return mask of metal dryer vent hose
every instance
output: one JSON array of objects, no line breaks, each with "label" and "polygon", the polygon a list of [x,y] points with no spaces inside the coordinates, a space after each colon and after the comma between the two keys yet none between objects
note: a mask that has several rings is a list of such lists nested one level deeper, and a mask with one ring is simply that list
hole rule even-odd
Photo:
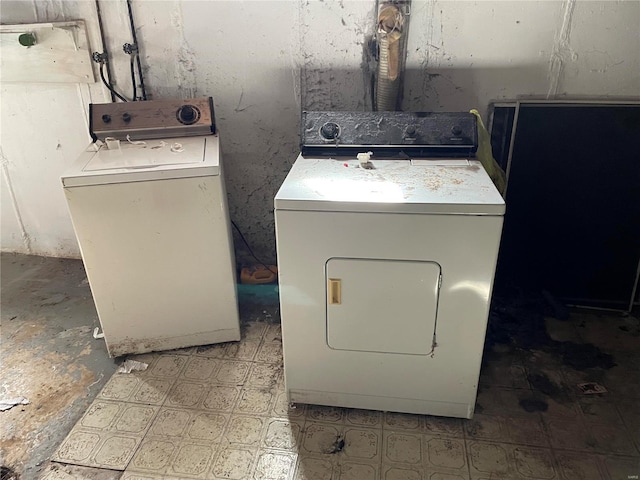
[{"label": "metal dryer vent hose", "polygon": [[391,3],[383,3],[379,9],[378,20],[377,41],[379,52],[379,57],[376,86],[376,111],[391,111],[396,110],[399,95],[402,63],[401,58],[403,42],[403,30],[404,18],[399,8]]}]

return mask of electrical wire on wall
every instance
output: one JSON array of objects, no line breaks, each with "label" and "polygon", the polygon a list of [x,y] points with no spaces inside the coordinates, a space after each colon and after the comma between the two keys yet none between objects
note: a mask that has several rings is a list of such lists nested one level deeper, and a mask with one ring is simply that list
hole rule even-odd
[{"label": "electrical wire on wall", "polygon": [[128,13],[130,24],[130,28],[133,42],[132,47],[134,47],[133,53],[130,59],[131,63],[130,67],[134,91],[134,100],[136,100],[136,86],[134,68],[134,56],[137,67],[137,70],[141,95],[140,100],[147,100],[147,96],[144,82],[143,73],[139,52],[139,44],[137,38],[135,23],[133,17],[132,4],[131,0],[127,0]]},{"label": "electrical wire on wall", "polygon": [[105,76],[105,64],[109,73],[108,61],[106,57],[106,53],[93,52],[92,57],[95,62],[100,64],[99,71],[101,79],[106,88],[110,91],[112,99],[115,103],[115,96],[119,99],[124,102],[128,101],[125,97],[116,91],[110,83]]},{"label": "electrical wire on wall", "polygon": [[[112,77],[112,73],[108,61],[108,54],[107,45],[104,33],[104,29],[100,4],[99,0],[95,0],[95,5],[103,52],[101,53],[97,52],[93,52],[92,57],[95,62],[100,64],[100,76],[102,81],[109,91],[110,93],[112,102],[116,102],[116,97],[123,101],[127,101],[124,97],[117,92],[115,90],[111,85],[110,81]],[[108,82],[105,76],[105,68],[109,80]]]},{"label": "electrical wire on wall", "polygon": [[138,100],[137,93],[137,81],[135,73],[135,66],[134,68],[135,59],[138,55],[137,54],[138,49],[137,45],[126,43],[123,46],[123,50],[126,54],[130,55],[130,70],[132,86],[133,94],[133,101]]}]

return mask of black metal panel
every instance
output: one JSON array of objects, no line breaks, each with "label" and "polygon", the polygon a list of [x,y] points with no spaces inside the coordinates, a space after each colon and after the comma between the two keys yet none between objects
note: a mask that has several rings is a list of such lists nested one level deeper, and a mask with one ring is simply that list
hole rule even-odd
[{"label": "black metal panel", "polygon": [[611,308],[628,309],[640,259],[640,157],[636,144],[640,136],[640,105],[560,104],[523,104],[519,109],[506,198],[507,207],[496,281],[498,285],[515,284],[538,290],[545,289],[569,303]]},{"label": "black metal panel", "polygon": [[370,150],[379,155],[444,156],[471,156],[477,150],[477,136],[476,117],[469,113],[388,112],[303,112],[301,126],[301,149],[304,155],[352,155],[356,152]]}]

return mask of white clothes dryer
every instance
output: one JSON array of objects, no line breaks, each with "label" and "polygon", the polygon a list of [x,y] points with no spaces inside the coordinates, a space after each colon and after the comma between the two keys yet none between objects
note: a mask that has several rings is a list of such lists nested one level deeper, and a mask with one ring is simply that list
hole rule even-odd
[{"label": "white clothes dryer", "polygon": [[380,112],[304,112],[302,120],[302,151],[275,198],[275,211],[286,390],[292,402],[469,418],[473,415],[505,203],[480,163],[472,157],[477,147],[476,118],[469,114]]}]

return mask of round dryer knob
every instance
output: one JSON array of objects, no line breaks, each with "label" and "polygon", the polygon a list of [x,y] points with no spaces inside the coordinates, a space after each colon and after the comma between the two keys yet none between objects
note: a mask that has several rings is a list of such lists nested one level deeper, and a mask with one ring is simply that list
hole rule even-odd
[{"label": "round dryer knob", "polygon": [[130,114],[128,113],[123,113],[122,118],[122,119],[125,123],[129,123],[130,122],[132,118]]},{"label": "round dryer knob", "polygon": [[321,126],[320,134],[324,139],[329,140],[334,140],[339,136],[340,130],[339,126],[333,122],[328,122]]},{"label": "round dryer knob", "polygon": [[107,114],[103,114],[101,118],[104,123],[110,123],[111,121],[111,116]]},{"label": "round dryer knob", "polygon": [[191,105],[183,105],[178,109],[177,114],[177,118],[182,124],[189,125],[195,123],[199,118],[199,111],[195,106]]},{"label": "round dryer knob", "polygon": [[462,132],[462,131],[461,127],[457,126],[453,126],[451,130],[451,133],[455,136],[459,136]]}]

